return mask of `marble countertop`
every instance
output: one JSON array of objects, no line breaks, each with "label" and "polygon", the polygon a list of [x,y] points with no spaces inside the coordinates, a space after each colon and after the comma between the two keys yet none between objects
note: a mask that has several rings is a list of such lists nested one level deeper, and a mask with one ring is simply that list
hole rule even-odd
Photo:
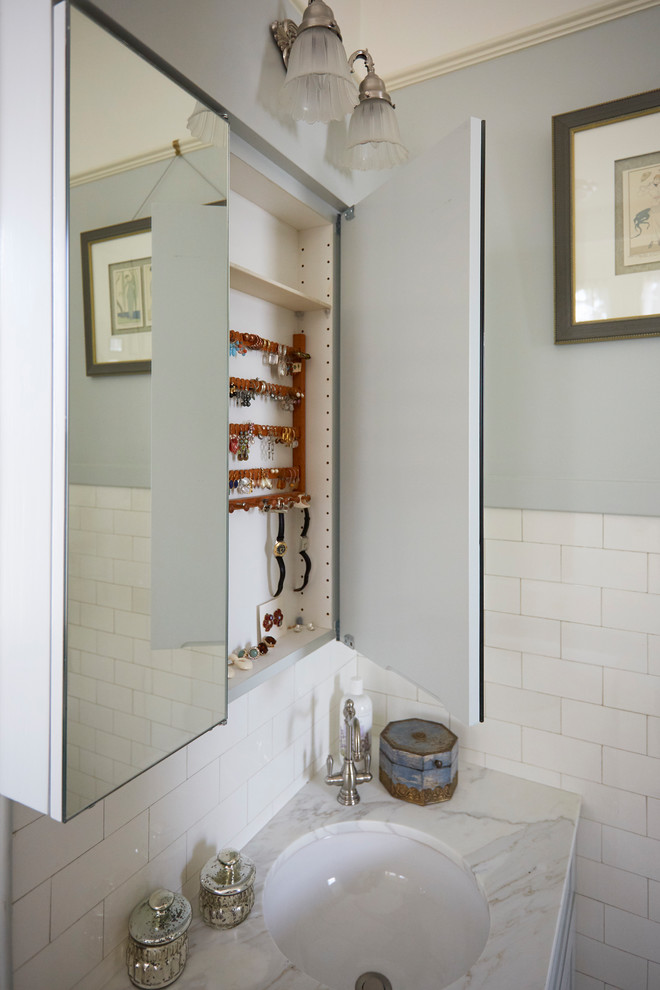
[{"label": "marble countertop", "polygon": [[[462,858],[476,875],[487,897],[492,922],[486,948],[467,974],[451,984],[451,990],[512,990],[544,990],[551,965],[557,925],[570,892],[568,878],[580,804],[578,795],[483,768],[466,766],[460,769],[457,789],[450,801],[420,808],[393,798],[378,781],[377,770],[371,783],[360,787],[361,802],[353,808],[343,808],[336,800],[337,788],[324,785],[322,773],[306,785],[243,849],[256,862],[255,905],[247,921],[229,931],[212,930],[196,916],[189,931],[189,955],[184,973],[176,982],[177,990],[325,990],[326,986],[298,970],[278,949],[265,926],[262,913],[263,885],[270,866],[285,848],[304,834],[343,822],[384,821],[433,835]],[[131,985],[126,975],[108,985],[117,989]]]}]

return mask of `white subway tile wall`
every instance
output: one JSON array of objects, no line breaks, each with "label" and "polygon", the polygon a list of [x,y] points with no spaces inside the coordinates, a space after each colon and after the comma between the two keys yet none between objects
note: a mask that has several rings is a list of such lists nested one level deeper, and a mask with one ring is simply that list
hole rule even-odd
[{"label": "white subway tile wall", "polygon": [[[660,638],[660,518],[500,509],[486,511],[486,715],[521,727],[522,745],[518,773],[534,777],[540,767],[556,774],[557,785],[582,794],[582,818],[578,837],[576,990],[660,990]],[[472,732],[470,749],[485,765],[505,769],[489,747],[480,748]],[[514,590],[501,582],[520,581],[520,606]]]},{"label": "white subway tile wall", "polygon": [[[65,825],[57,825],[16,805],[14,916],[15,990],[28,990],[47,985],[55,990],[98,990],[122,965],[127,919],[134,904],[157,885],[170,884],[195,902],[200,865],[223,843],[243,845],[336,750],[339,700],[350,678],[358,669],[373,700],[375,734],[390,720],[418,714],[446,722],[459,736],[463,759],[581,793],[583,804],[578,840],[576,990],[660,990],[660,519],[498,509],[486,511],[486,722],[469,728],[452,719],[438,700],[336,643],[329,645],[230,706],[228,724],[214,729]],[[98,666],[112,660],[115,686],[134,689],[121,649],[127,634],[95,629],[115,651],[104,650]],[[96,599],[79,603],[129,611],[116,590],[99,590],[108,577],[96,577]],[[106,500],[79,506],[102,514],[97,519],[107,526],[104,510],[129,511]],[[85,704],[90,686],[81,685],[79,702]],[[97,541],[118,537],[98,532]]]},{"label": "white subway tile wall", "polygon": [[351,677],[357,673],[357,654],[338,643],[331,643],[253,692],[230,703],[228,724],[216,727],[63,825],[14,804],[14,990],[36,990],[46,986],[54,990],[97,990],[123,967],[128,918],[133,907],[159,885],[183,891],[196,909],[200,868],[222,846],[242,847],[305,782],[324,766],[328,751],[338,752],[339,703]]}]

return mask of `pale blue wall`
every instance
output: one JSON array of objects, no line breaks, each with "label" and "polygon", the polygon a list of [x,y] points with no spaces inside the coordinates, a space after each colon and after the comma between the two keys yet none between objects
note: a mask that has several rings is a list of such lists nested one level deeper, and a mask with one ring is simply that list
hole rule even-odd
[{"label": "pale blue wall", "polygon": [[[485,440],[486,503],[492,505],[658,514],[660,510],[660,450],[657,439],[660,416],[660,338],[555,346],[554,339],[551,117],[558,114],[659,87],[657,52],[660,35],[660,6],[399,91],[395,98],[404,138],[417,154],[471,113],[486,118],[486,323]],[[655,148],[660,149],[660,126]]]}]

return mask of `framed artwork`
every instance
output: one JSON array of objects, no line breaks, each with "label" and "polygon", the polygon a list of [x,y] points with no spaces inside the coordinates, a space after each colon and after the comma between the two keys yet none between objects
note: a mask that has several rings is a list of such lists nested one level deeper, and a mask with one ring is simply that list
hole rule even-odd
[{"label": "framed artwork", "polygon": [[87,375],[147,372],[151,369],[152,296],[151,291],[151,218],[145,218],[81,233],[83,300]]},{"label": "framed artwork", "polygon": [[660,90],[656,90],[553,117],[555,297],[555,343],[570,343],[660,335]]}]

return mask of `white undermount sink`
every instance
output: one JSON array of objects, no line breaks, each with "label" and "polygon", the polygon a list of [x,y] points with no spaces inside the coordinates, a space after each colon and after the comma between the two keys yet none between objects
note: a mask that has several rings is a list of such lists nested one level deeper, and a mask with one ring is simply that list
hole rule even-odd
[{"label": "white undermount sink", "polygon": [[439,990],[462,976],[479,957],[488,939],[490,923],[487,902],[472,872],[456,855],[424,833],[389,823],[344,823],[306,835],[286,849],[274,863],[265,880],[263,900],[264,921],[283,954],[309,976],[335,990]]}]

